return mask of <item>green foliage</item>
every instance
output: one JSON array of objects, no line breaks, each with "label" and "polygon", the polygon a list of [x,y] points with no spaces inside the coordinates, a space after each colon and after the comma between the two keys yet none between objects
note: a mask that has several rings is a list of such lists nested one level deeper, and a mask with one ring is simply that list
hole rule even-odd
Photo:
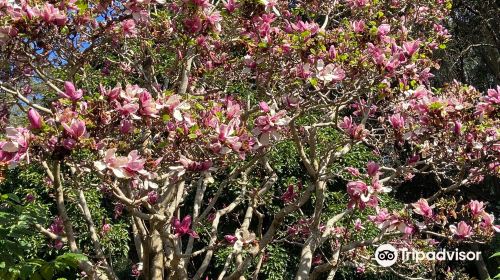
[{"label": "green foliage", "polygon": [[290,258],[290,255],[285,248],[285,246],[271,245],[266,250],[266,254],[265,261],[262,265],[260,276],[264,276],[262,279],[274,280],[291,279],[293,278],[292,271],[294,271],[290,266],[294,264],[293,259]]},{"label": "green foliage", "polygon": [[[89,260],[85,255],[73,253],[66,253],[57,257],[51,261],[47,261],[40,259],[33,259],[27,260],[13,266],[6,266],[5,262],[0,263],[0,275],[1,279],[10,280],[22,279],[45,280],[49,280],[53,279],[60,274],[66,274],[71,270],[75,271],[78,267],[79,262]],[[67,279],[65,278],[57,278],[60,279]]]}]

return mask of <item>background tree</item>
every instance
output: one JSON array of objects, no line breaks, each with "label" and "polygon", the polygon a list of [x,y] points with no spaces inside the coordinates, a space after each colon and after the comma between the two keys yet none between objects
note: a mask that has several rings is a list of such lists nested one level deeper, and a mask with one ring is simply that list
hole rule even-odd
[{"label": "background tree", "polygon": [[[400,263],[392,268],[382,268],[372,261],[374,246],[388,242],[399,248],[434,250],[487,246],[498,229],[491,213],[496,208],[473,197],[460,195],[464,190],[476,188],[486,178],[498,178],[500,149],[498,143],[500,88],[493,87],[484,94],[457,81],[432,89],[432,71],[439,66],[433,51],[443,49],[450,36],[443,24],[453,4],[447,1],[0,1],[0,59],[5,66],[0,73],[0,87],[7,100],[4,111],[6,137],[0,143],[0,160],[7,170],[3,189],[26,197],[23,203],[14,196],[5,196],[5,213],[23,212],[25,206],[36,219],[51,215],[50,220],[24,219],[23,224],[39,231],[50,242],[32,250],[35,257],[70,251],[68,265],[77,263],[81,272],[78,276],[63,270],[44,275],[39,270],[48,265],[31,266],[32,275],[51,276],[61,272],[65,277],[86,277],[90,279],[122,279],[130,275],[144,279],[289,279],[351,278],[354,272],[359,276],[392,273],[398,277],[434,277],[439,278],[465,276],[460,270],[451,270],[448,263]],[[10,258],[9,267],[1,273],[16,279],[30,257]],[[16,173],[27,177],[33,188],[20,187]],[[489,276],[483,260],[477,262],[480,278]],[[31,176],[42,176],[43,180],[34,181]],[[423,188],[419,180],[428,176]]]}]

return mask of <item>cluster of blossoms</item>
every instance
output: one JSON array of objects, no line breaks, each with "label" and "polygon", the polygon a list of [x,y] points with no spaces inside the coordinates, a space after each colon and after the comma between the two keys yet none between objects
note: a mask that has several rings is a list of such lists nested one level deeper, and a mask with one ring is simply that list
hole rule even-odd
[{"label": "cluster of blossoms", "polygon": [[31,137],[31,133],[27,129],[23,128],[19,128],[7,127],[6,132],[7,141],[0,141],[0,162],[8,164],[11,166],[15,166],[18,162],[25,159],[29,159],[28,152],[29,146],[29,142]]},{"label": "cluster of blossoms", "polygon": [[[391,191],[391,189],[383,186],[379,179],[380,174],[379,170],[380,168],[378,164],[374,162],[369,162],[367,165],[367,172],[368,176],[363,176],[367,179],[371,181],[371,185],[367,185],[363,180],[352,181],[347,184],[347,192],[350,198],[348,205],[349,208],[357,207],[363,210],[366,206],[375,208],[378,204],[378,200],[377,195],[381,193],[386,193]],[[353,176],[358,178],[363,179],[361,173],[356,169],[351,167],[347,169]]]},{"label": "cluster of blossoms", "polygon": [[[476,200],[472,200],[468,204],[464,206],[463,215],[464,218],[469,218],[471,225],[462,220],[455,225],[450,225],[449,229],[452,234],[458,238],[462,239],[469,238],[475,234],[480,234],[482,233],[487,234],[493,232],[500,232],[500,228],[494,225],[494,216],[486,212],[484,203]],[[436,206],[434,205],[430,206],[425,199],[420,199],[420,200],[412,204],[414,213],[422,216],[426,219],[426,223],[430,223],[435,222],[440,223],[439,219],[443,220],[443,218],[438,217],[433,210]]]},{"label": "cluster of blossoms", "polygon": [[[435,157],[462,157],[472,160],[482,158],[488,162],[487,167],[492,174],[498,173],[500,164],[498,157],[500,147],[497,143],[499,136],[497,129],[499,121],[490,113],[482,114],[481,111],[485,104],[494,104],[496,90],[490,89],[487,96],[481,98],[481,102],[474,101],[481,94],[471,87],[467,87],[455,82],[440,95],[435,95],[425,88],[421,86],[405,93],[405,101],[396,107],[398,112],[387,119],[394,130],[395,137],[401,141],[409,141],[420,147],[420,158]],[[444,143],[448,141],[453,138],[453,144],[458,148],[444,150]],[[477,177],[477,170],[474,166],[471,173],[471,177]],[[479,120],[473,112],[482,116]]]},{"label": "cluster of blossoms", "polygon": [[266,103],[261,101],[259,104],[260,108],[264,115],[260,116],[255,119],[255,126],[253,132],[256,137],[259,137],[259,143],[264,146],[269,145],[271,141],[279,140],[281,136],[279,130],[290,122],[290,118],[286,116],[287,111],[283,110],[277,112]]},{"label": "cluster of blossoms", "polygon": [[394,211],[391,214],[387,209],[376,207],[376,215],[371,215],[367,218],[376,225],[380,229],[389,232],[396,230],[402,233],[406,236],[409,236],[416,232],[416,228],[412,221],[407,218],[401,216],[398,212]]},{"label": "cluster of blossoms", "polygon": [[131,178],[139,175],[146,176],[150,174],[144,169],[145,160],[140,157],[137,150],[134,150],[129,153],[128,156],[116,156],[116,149],[110,149],[105,152],[105,155],[103,161],[96,161],[94,164],[98,171],[102,171],[108,169],[112,171],[114,175],[118,178]]}]

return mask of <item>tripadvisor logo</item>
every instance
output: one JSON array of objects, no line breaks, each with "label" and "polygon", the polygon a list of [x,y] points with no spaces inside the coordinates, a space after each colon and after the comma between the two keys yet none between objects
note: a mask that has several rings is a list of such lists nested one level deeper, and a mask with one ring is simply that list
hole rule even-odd
[{"label": "tripadvisor logo", "polygon": [[402,262],[410,261],[418,262],[426,260],[427,261],[433,261],[437,260],[441,261],[445,260],[452,261],[474,261],[480,259],[481,251],[474,252],[472,251],[458,251],[458,249],[452,250],[452,251],[444,249],[437,252],[431,251],[427,252],[412,250],[408,250],[406,247],[399,250],[390,244],[383,244],[378,247],[375,252],[375,259],[380,266],[385,267],[391,266],[397,262],[399,256]]},{"label": "tripadvisor logo", "polygon": [[398,252],[396,248],[390,244],[383,244],[378,247],[375,252],[375,259],[380,266],[384,267],[388,267],[393,265],[397,260],[398,256]]}]

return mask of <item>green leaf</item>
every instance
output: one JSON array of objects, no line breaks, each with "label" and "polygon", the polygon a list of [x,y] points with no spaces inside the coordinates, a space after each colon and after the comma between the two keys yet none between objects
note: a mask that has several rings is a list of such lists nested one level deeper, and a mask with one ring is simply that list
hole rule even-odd
[{"label": "green leaf", "polygon": [[88,259],[85,255],[81,254],[73,253],[66,253],[56,258],[56,262],[61,262],[66,264],[74,268],[78,267],[78,263],[82,261],[87,261]]},{"label": "green leaf", "polygon": [[84,13],[88,8],[88,3],[87,5],[86,1],[82,0],[78,0],[76,3],[77,6],[79,10],[79,12]]},{"label": "green leaf", "polygon": [[489,258],[500,257],[500,252],[496,252],[496,253],[489,257]]},{"label": "green leaf", "polygon": [[8,196],[8,197],[15,202],[20,204],[21,203],[20,199],[16,194],[10,193],[6,195]]},{"label": "green leaf", "polygon": [[43,278],[43,279],[47,280],[51,280],[53,278],[54,274],[54,267],[50,264],[48,264],[40,268],[40,273]]}]

